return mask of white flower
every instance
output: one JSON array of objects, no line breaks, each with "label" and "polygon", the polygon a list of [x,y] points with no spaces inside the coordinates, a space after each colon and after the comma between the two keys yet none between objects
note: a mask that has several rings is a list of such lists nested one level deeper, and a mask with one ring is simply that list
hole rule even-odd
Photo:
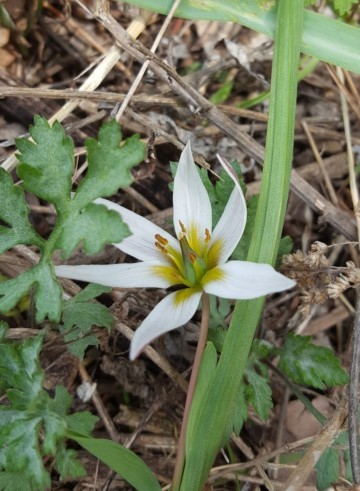
[{"label": "white flower", "polygon": [[232,175],[230,166],[220,158],[221,163],[234,181],[235,186],[218,224],[212,230],[212,211],[209,197],[199,175],[192,157],[189,142],[182,153],[174,181],[173,205],[174,209],[174,226],[177,239],[148,220],[121,206],[100,198],[96,202],[118,212],[131,229],[132,235],[114,246],[141,261],[137,263],[110,265],[101,265],[57,266],[55,269],[58,276],[110,286],[127,288],[146,287],[164,288],[177,287],[176,291],[168,294],[151,312],[136,331],[131,343],[130,359],[135,359],[146,345],[162,334],[172,330],[188,322],[196,311],[203,292],[225,298],[238,299],[250,299],[285,290],[294,286],[295,282],[275,271],[270,265],[241,261],[228,260],[242,236],[246,224],[247,212],[245,200],[237,179]]}]

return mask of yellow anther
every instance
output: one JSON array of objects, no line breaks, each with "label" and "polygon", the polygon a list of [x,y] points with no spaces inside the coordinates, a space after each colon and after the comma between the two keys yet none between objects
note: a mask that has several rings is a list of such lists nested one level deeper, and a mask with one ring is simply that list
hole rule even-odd
[{"label": "yellow anther", "polygon": [[190,251],[189,256],[190,262],[193,264],[195,264],[196,260],[197,257],[195,253],[191,252]]},{"label": "yellow anther", "polygon": [[162,253],[167,254],[167,250],[166,249],[163,245],[158,242],[155,242],[155,245]]},{"label": "yellow anther", "polygon": [[210,231],[206,228],[205,231],[205,242],[208,243],[210,241],[211,237]]},{"label": "yellow anther", "polygon": [[156,234],[155,237],[156,241],[160,244],[164,246],[166,246],[168,244],[168,240],[159,234]]},{"label": "yellow anther", "polygon": [[187,232],[186,228],[183,223],[179,220],[180,227],[182,231],[183,234],[186,234]]}]

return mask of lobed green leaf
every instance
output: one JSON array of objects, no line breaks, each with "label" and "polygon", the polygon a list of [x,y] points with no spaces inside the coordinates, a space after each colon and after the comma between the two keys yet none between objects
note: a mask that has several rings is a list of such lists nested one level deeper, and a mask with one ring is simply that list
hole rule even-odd
[{"label": "lobed green leaf", "polygon": [[77,458],[77,452],[72,449],[66,449],[65,446],[61,445],[57,452],[56,464],[56,468],[59,473],[61,479],[65,479],[69,477],[73,478],[77,478],[86,476],[86,472],[85,470]]},{"label": "lobed green leaf", "polygon": [[78,213],[75,219],[71,219],[65,224],[59,237],[56,243],[56,248],[62,249],[62,256],[64,259],[70,256],[72,252],[81,243],[85,253],[89,255],[95,254],[102,250],[105,245],[109,243],[116,243],[120,242],[130,234],[129,228],[122,220],[119,214],[112,210],[108,210],[105,206],[97,204],[89,203],[86,208]]},{"label": "lobed green leaf", "polygon": [[42,244],[43,240],[36,232],[29,222],[28,217],[29,209],[25,201],[23,191],[19,186],[15,186],[11,177],[4,169],[0,168],[0,193],[1,199],[0,218],[5,225],[0,225],[0,254],[18,244],[33,244],[37,245]]},{"label": "lobed green leaf", "polygon": [[59,319],[61,311],[61,304],[62,290],[51,265],[45,262],[41,262],[36,266],[26,271],[17,277],[0,283],[0,311],[6,312],[12,309],[30,289],[34,286],[34,297],[36,309],[36,319],[39,323],[47,317],[51,320],[56,321]]},{"label": "lobed green leaf", "polygon": [[30,133],[34,141],[22,138],[16,140],[17,147],[20,152],[17,156],[20,163],[17,170],[18,175],[23,179],[23,187],[41,198],[53,204],[59,214],[66,211],[70,200],[71,184],[71,178],[74,166],[74,145],[72,139],[66,135],[60,123],[55,122],[51,127],[46,119],[36,115],[34,119],[35,124],[30,127]]},{"label": "lobed green leaf", "polygon": [[[81,465],[75,461],[75,454],[73,450],[67,453],[64,442],[67,430],[75,425],[84,431],[91,432],[97,418],[86,412],[68,416],[68,412],[72,399],[64,387],[57,387],[54,400],[50,397],[43,387],[44,374],[39,364],[39,354],[42,342],[42,336],[20,342],[1,339],[0,344],[0,377],[2,382],[1,386],[5,390],[9,405],[0,407],[0,489],[6,489],[8,477],[13,475],[19,483],[22,479],[29,481],[30,491],[45,491],[50,485],[50,476],[43,462],[43,456],[52,456],[63,478],[80,475]],[[60,454],[60,462],[56,461]]]},{"label": "lobed green leaf", "polygon": [[0,472],[0,491],[13,491],[14,489],[24,491],[34,491],[31,485],[26,477],[22,473],[12,472]]},{"label": "lobed green leaf", "polygon": [[230,417],[224,431],[223,444],[229,441],[232,434],[234,433],[237,435],[239,434],[244,424],[248,418],[248,406],[247,402],[245,398],[245,384],[242,383],[236,396]]},{"label": "lobed green leaf", "polygon": [[256,372],[253,367],[248,367],[245,371],[245,377],[248,383],[245,387],[245,398],[248,404],[251,404],[261,419],[265,421],[268,419],[269,412],[273,405],[272,400],[272,391],[269,382],[269,378]]},{"label": "lobed green leaf", "polygon": [[315,468],[316,470],[316,489],[319,491],[323,491],[327,489],[338,480],[339,470],[339,451],[332,447],[325,449],[321,457],[316,464]]},{"label": "lobed green leaf", "polygon": [[94,325],[107,328],[108,330],[112,327],[114,319],[105,306],[99,303],[90,302],[94,297],[110,290],[110,288],[99,285],[91,284],[74,297],[64,302],[62,318],[63,323],[60,327],[60,331],[64,334],[64,338],[65,342],[69,343],[68,347],[71,352],[82,359],[85,351],[89,345],[98,345],[98,339],[91,331]]},{"label": "lobed green leaf", "polygon": [[335,8],[338,12],[340,16],[342,16],[347,13],[350,12],[352,5],[356,3],[358,1],[356,0],[334,0],[334,6]]},{"label": "lobed green leaf", "polygon": [[145,145],[139,141],[139,135],[134,135],[127,139],[124,144],[120,147],[121,135],[120,127],[116,121],[113,120],[102,125],[99,132],[98,140],[91,138],[86,141],[87,154],[88,158],[88,170],[86,176],[79,185],[77,192],[74,198],[78,208],[82,208],[99,197],[106,197],[115,194],[119,188],[129,186],[133,180],[130,169],[145,159]]},{"label": "lobed green leaf", "polygon": [[300,336],[290,333],[287,337],[284,345],[280,353],[280,357],[279,368],[292,380],[296,383],[304,385],[308,385],[319,389],[323,389],[337,385],[345,385],[349,380],[347,372],[341,368],[339,360],[330,349],[312,344],[310,336]]},{"label": "lobed green leaf", "polygon": [[252,345],[251,352],[248,358],[245,370],[245,379],[244,396],[246,404],[252,405],[259,417],[265,421],[268,419],[270,409],[272,408],[272,389],[271,391],[269,376],[267,367],[261,360],[269,357],[273,351],[272,345],[262,340],[255,340]]},{"label": "lobed green leaf", "polygon": [[33,339],[26,339],[20,343],[16,343],[5,340],[0,340],[0,385],[2,389],[6,390],[10,402],[16,406],[16,409],[26,409],[32,401],[37,400],[42,389],[43,379],[43,374],[39,366],[38,360],[42,342],[41,335]]},{"label": "lobed green leaf", "polygon": [[2,443],[0,450],[0,470],[4,469],[7,471],[18,473],[26,473],[27,478],[30,482],[33,491],[38,491],[47,489],[51,484],[49,473],[45,470],[42,459],[39,446],[39,434],[41,427],[41,417],[28,418],[21,415],[19,418],[6,425],[0,425],[0,440]]},{"label": "lobed green leaf", "polygon": [[71,178],[74,166],[73,157],[74,145],[72,139],[66,135],[60,124],[55,122],[51,127],[47,121],[39,116],[35,116],[34,125],[29,129],[33,140],[21,138],[16,141],[19,154],[18,174],[23,180],[23,187],[45,200],[53,204],[58,214],[56,225],[47,241],[43,240],[28,222],[28,210],[22,190],[18,187],[14,186],[10,175],[0,168],[0,192],[3,199],[0,214],[0,253],[18,244],[36,245],[42,254],[39,263],[15,278],[0,282],[0,311],[6,314],[32,289],[36,308],[36,319],[39,323],[47,317],[52,321],[59,322],[62,303],[62,289],[56,278],[51,261],[52,253],[58,248],[62,249],[63,258],[68,257],[81,243],[86,254],[98,253],[108,243],[118,243],[130,234],[129,229],[118,214],[102,205],[91,203],[95,198],[115,193],[119,187],[128,186],[132,180],[130,169],[144,158],[145,146],[137,136],[132,136],[120,147],[121,134],[119,126],[114,120],[103,125],[99,133],[99,140],[91,139],[87,142],[89,165],[88,173],[81,182],[77,192],[71,197]]}]

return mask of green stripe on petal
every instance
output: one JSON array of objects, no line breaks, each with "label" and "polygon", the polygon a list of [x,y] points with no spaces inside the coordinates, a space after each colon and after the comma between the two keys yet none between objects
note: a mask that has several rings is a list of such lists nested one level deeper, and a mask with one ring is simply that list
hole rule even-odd
[{"label": "green stripe on petal", "polygon": [[158,277],[164,278],[165,282],[166,281],[172,286],[183,284],[188,286],[188,282],[180,273],[177,269],[171,266],[157,265],[153,267],[153,274]]},{"label": "green stripe on petal", "polygon": [[175,306],[181,306],[181,305],[186,303],[191,297],[195,295],[202,294],[202,288],[198,288],[194,287],[196,288],[186,288],[178,291],[174,293],[174,302]]},{"label": "green stripe on petal", "polygon": [[204,290],[207,291],[206,289],[206,285],[210,283],[217,282],[222,282],[226,281],[226,272],[220,267],[215,267],[207,271],[203,277],[201,282],[204,287]]},{"label": "green stripe on petal", "polygon": [[222,255],[224,244],[224,240],[220,238],[212,241],[208,251],[206,260],[208,268],[209,269],[213,268],[219,264]]}]

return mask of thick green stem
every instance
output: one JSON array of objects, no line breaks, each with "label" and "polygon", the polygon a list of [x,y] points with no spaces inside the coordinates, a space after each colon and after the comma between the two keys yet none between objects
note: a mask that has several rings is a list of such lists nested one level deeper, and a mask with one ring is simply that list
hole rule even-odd
[{"label": "thick green stem", "polygon": [[[263,179],[252,239],[248,256],[250,261],[274,264],[276,258],[287,206],[292,158],[298,70],[301,41],[303,10],[303,0],[279,0],[278,5],[275,45],[270,98],[270,106]],[[216,371],[205,396],[192,439],[189,443],[181,487],[181,491],[201,491],[219,449],[223,443],[224,433],[232,414],[235,399],[239,391],[252,341],[262,312],[264,298],[254,300],[237,302],[233,317]]]}]

